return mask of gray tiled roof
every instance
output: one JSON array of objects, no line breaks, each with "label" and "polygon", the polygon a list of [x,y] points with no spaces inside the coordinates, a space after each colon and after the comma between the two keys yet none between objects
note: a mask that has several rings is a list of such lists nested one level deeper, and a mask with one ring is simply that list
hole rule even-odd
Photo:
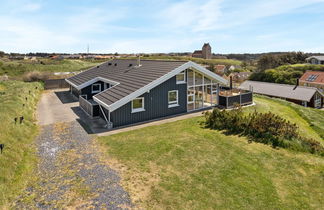
[{"label": "gray tiled roof", "polygon": [[245,90],[249,90],[251,85],[252,88],[253,86],[253,92],[265,95],[279,97],[283,98],[299,100],[303,101],[307,101],[309,102],[317,90],[316,88],[310,87],[298,86],[295,90],[295,85],[291,85],[272,83],[253,81],[251,81],[247,80],[240,85],[239,88]]},{"label": "gray tiled roof", "polygon": [[128,95],[133,92],[157,79],[178,67],[186,63],[188,61],[170,61],[148,60],[141,60],[141,67],[135,67],[138,61],[134,59],[116,59],[111,61],[106,62],[96,67],[90,69],[72,77],[67,79],[67,81],[72,83],[77,86],[81,85],[88,81],[97,77],[100,77],[118,82],[119,84],[109,89],[109,91],[104,91],[96,95],[96,98],[104,102],[109,105]]}]

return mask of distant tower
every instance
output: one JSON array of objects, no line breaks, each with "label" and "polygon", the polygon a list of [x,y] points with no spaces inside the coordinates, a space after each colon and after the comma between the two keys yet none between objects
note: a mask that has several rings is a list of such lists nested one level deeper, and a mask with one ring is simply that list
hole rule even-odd
[{"label": "distant tower", "polygon": [[87,54],[89,54],[89,43],[87,46]]},{"label": "distant tower", "polygon": [[202,48],[202,57],[205,59],[210,59],[212,58],[211,45],[210,47],[209,43],[204,43],[203,47]]}]

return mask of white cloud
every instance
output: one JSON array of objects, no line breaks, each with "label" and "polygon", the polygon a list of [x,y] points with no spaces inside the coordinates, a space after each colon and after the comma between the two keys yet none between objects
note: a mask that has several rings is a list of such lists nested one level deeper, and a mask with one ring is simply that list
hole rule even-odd
[{"label": "white cloud", "polygon": [[257,1],[245,2],[236,6],[233,10],[229,9],[224,15],[221,20],[221,21],[218,25],[219,29],[225,28],[229,28],[237,26],[241,26],[263,18],[284,14],[291,12],[297,9],[305,7],[309,5],[317,3],[324,2],[324,0],[279,0],[263,1],[255,0]]},{"label": "white cloud", "polygon": [[184,29],[191,32],[201,32],[224,29],[227,28],[233,28],[247,24],[259,19],[274,16],[291,12],[297,9],[305,7],[312,4],[324,2],[324,0],[273,0],[269,1],[267,0],[263,1],[257,0],[233,2],[231,3],[221,0],[210,0],[206,1],[188,0],[183,0],[183,1],[171,4],[158,15],[158,18],[163,22],[165,27],[180,31]]},{"label": "white cloud", "polygon": [[175,3],[170,6],[161,12],[158,17],[165,22],[165,26],[177,29],[189,28],[193,31],[203,31],[213,29],[217,23],[221,14],[220,8],[220,4],[223,0],[210,0],[203,3],[200,1],[186,0],[181,2]]}]

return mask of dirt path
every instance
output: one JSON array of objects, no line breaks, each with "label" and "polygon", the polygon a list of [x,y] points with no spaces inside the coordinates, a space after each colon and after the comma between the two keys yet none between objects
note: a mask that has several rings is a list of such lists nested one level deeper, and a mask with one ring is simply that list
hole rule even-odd
[{"label": "dirt path", "polygon": [[128,193],[119,185],[120,178],[117,172],[111,169],[104,163],[100,161],[100,153],[96,148],[91,138],[76,121],[67,123],[57,123],[43,126],[39,137],[37,141],[39,161],[37,177],[35,177],[35,182],[16,200],[14,209],[51,209],[56,208],[60,209],[64,208],[81,209],[87,208],[102,209],[126,209],[132,207]]}]

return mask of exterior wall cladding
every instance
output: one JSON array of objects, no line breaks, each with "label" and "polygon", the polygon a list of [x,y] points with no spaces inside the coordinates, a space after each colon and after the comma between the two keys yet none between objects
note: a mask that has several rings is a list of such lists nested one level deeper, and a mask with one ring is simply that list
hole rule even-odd
[{"label": "exterior wall cladding", "polygon": [[[83,95],[87,95],[87,98],[88,100],[93,98],[91,97],[95,95],[98,93],[92,93],[92,85],[90,85],[86,87],[81,90],[81,94]],[[92,84],[101,84],[101,90],[99,91],[103,91],[104,89],[104,82],[99,81]]]},{"label": "exterior wall cladding", "polygon": [[[96,94],[98,93],[92,93],[92,85],[90,85],[80,90],[78,90],[72,86],[69,87],[72,88],[72,94],[76,96],[77,98],[81,95],[87,95],[87,100],[92,99],[92,97]],[[104,89],[104,82],[99,81],[92,84],[101,84],[101,91],[105,90]],[[109,84],[108,85],[109,87]]]},{"label": "exterior wall cladding", "polygon": [[[176,84],[176,77],[174,76],[168,80],[163,83],[152,89],[147,93],[146,93],[139,97],[144,97],[144,105],[145,111],[134,113],[132,113],[131,102],[124,105],[111,113],[110,117],[113,127],[117,127],[154,119],[168,116],[187,112],[187,84]],[[172,90],[178,90],[178,102],[179,106],[170,108],[168,108],[168,91]],[[107,116],[108,111],[104,108],[106,114]]]}]

